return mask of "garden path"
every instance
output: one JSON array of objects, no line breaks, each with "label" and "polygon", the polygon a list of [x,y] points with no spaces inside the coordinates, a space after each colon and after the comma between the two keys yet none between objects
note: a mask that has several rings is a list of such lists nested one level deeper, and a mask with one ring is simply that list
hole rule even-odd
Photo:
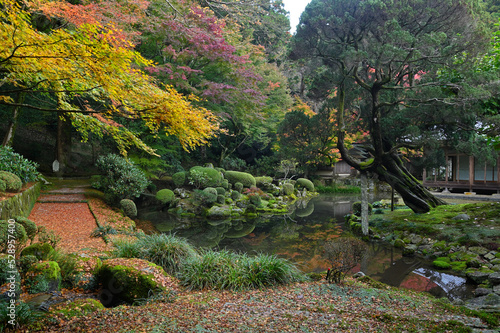
[{"label": "garden path", "polygon": [[89,206],[87,198],[85,194],[89,189],[88,185],[68,185],[63,182],[59,182],[48,191],[43,191],[36,203],[29,217],[38,226],[43,226],[48,230],[52,230],[57,235],[61,237],[58,247],[68,252],[77,253],[88,252],[93,253],[108,250],[110,246],[100,237],[91,237],[92,232],[98,225],[96,219]]}]

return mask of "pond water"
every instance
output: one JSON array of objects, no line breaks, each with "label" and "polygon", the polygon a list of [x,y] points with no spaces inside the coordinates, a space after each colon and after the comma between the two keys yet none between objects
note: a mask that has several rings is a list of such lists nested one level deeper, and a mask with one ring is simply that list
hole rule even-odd
[{"label": "pond water", "polygon": [[[187,238],[193,245],[204,248],[225,249],[248,253],[263,253],[274,254],[292,261],[304,272],[318,272],[325,271],[329,265],[324,255],[324,243],[339,236],[345,228],[344,216],[350,213],[353,202],[360,200],[358,195],[321,195],[306,202],[298,202],[294,210],[290,214],[279,216],[262,216],[252,219],[238,219],[223,221],[209,221],[205,219],[180,217],[161,211],[153,211],[149,208],[139,208],[139,219],[149,221],[159,232],[172,233]],[[352,272],[361,271],[379,281],[395,286],[421,291],[427,291],[438,297],[447,297],[452,299],[472,297],[473,288],[463,278],[435,271],[429,263],[417,258],[403,257],[400,251],[384,244],[375,242],[369,244],[369,250],[365,258]],[[371,202],[381,199],[372,197]]]}]

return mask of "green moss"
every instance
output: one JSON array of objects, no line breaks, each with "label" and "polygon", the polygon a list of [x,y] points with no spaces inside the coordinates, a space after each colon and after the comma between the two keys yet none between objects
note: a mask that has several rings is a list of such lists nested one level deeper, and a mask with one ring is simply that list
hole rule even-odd
[{"label": "green moss", "polygon": [[190,168],[188,177],[191,184],[199,188],[214,187],[221,185],[223,178],[221,172],[213,168],[197,166]]},{"label": "green moss", "polygon": [[293,195],[294,191],[294,185],[290,183],[284,183],[282,187],[283,194],[287,196],[289,196]]},{"label": "green moss", "polygon": [[132,218],[137,216],[137,208],[134,202],[135,201],[133,201],[129,199],[122,199],[120,202],[120,206],[126,216],[131,217],[133,217]]},{"label": "green moss", "polygon": [[439,260],[435,260],[434,262],[433,260],[433,266],[439,269],[447,269],[451,268],[451,267],[450,263],[443,261]]},{"label": "green moss", "polygon": [[53,261],[44,261],[33,265],[29,268],[26,274],[26,278],[25,282],[28,289],[31,293],[45,292],[49,291],[60,290],[61,286],[62,277],[61,276],[61,270],[57,262]]},{"label": "green moss", "polygon": [[20,255],[21,257],[30,255],[34,256],[39,260],[46,260],[48,257],[50,253],[54,251],[54,249],[50,244],[46,243],[36,243],[27,247],[22,250]]},{"label": "green moss", "polygon": [[27,218],[22,216],[17,216],[13,218],[15,219],[15,221],[21,224],[24,228],[28,237],[31,241],[33,240],[37,233],[38,229],[35,223]]},{"label": "green moss", "polygon": [[[155,292],[167,289],[154,281],[156,274],[166,274],[163,268],[152,263],[148,264],[152,269],[145,272],[131,266],[116,264],[112,261],[104,261],[102,267],[96,272],[95,276],[98,282],[102,285],[103,291],[101,301],[105,306],[111,306],[123,303],[123,302],[131,304],[140,299],[145,299],[149,297],[151,291]],[[126,259],[120,259],[121,262]]]},{"label": "green moss", "polygon": [[454,261],[456,262],[450,262],[452,270],[459,272],[466,270],[467,266],[465,261]]},{"label": "green moss", "polygon": [[83,299],[78,299],[59,307],[53,311],[53,313],[62,316],[66,319],[69,319],[82,316],[87,316],[92,313],[101,310],[105,307],[98,300],[89,298]]}]

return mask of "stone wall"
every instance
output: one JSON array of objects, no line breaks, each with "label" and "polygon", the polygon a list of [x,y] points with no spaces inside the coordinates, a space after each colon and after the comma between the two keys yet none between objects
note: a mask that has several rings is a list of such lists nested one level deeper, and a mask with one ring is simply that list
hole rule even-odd
[{"label": "stone wall", "polygon": [[40,193],[42,185],[41,183],[36,183],[36,184],[25,190],[19,193],[14,196],[0,202],[0,220],[6,220],[15,216],[21,216],[28,217]]}]

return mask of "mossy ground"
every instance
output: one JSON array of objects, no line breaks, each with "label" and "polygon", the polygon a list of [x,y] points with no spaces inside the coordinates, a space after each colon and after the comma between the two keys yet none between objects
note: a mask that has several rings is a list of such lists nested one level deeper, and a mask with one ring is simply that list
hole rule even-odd
[{"label": "mossy ground", "polygon": [[[384,214],[380,214],[372,215],[370,223],[374,228],[384,233],[400,234],[403,232],[413,233],[449,243],[462,246],[482,246],[490,250],[497,250],[500,245],[500,203],[492,202],[486,203],[475,203],[439,206],[433,209],[429,213],[423,214],[417,214],[408,209],[399,209],[394,211],[384,210]],[[469,220],[453,219],[460,214],[466,214],[470,216]]]}]

